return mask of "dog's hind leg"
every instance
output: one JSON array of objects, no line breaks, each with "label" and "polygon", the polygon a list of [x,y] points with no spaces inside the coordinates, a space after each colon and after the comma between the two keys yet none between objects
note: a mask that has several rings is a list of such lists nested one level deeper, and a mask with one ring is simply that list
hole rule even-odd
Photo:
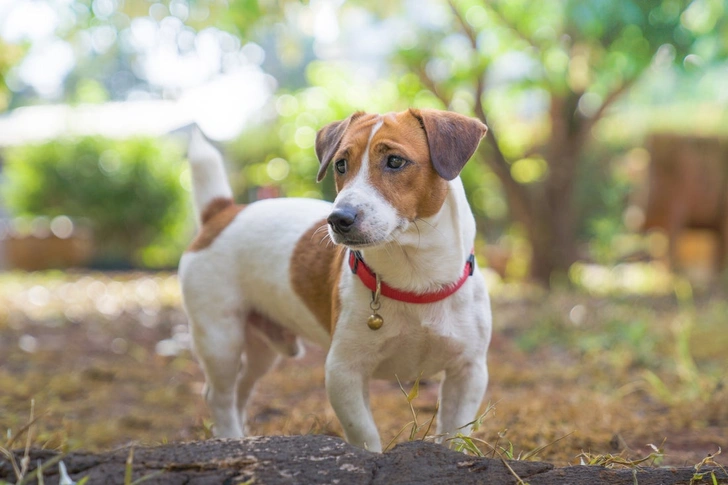
[{"label": "dog's hind leg", "polygon": [[277,363],[281,356],[286,357],[299,357],[305,352],[298,336],[269,318],[256,311],[250,311],[244,319],[246,323],[245,333],[246,337],[244,357],[237,384],[237,408],[244,431],[246,423],[246,407],[253,392],[256,382],[263,376]]},{"label": "dog's hind leg", "polygon": [[237,315],[229,317],[220,317],[216,319],[216,324],[214,329],[197,330],[193,319],[192,324],[192,332],[195,350],[206,377],[205,389],[203,394],[213,419],[214,425],[213,431],[216,437],[236,438],[244,436],[244,429],[239,419],[236,407],[236,384],[239,371],[241,367],[241,357],[245,343],[242,323]]},{"label": "dog's hind leg", "polygon": [[279,355],[277,351],[268,344],[249,323],[246,327],[246,335],[245,350],[241,368],[238,375],[236,391],[236,407],[240,423],[244,432],[246,431],[246,425],[247,419],[246,412],[246,408],[258,380],[264,375],[276,364],[279,359]]},{"label": "dog's hind leg", "polygon": [[245,346],[245,327],[241,317],[240,308],[244,303],[233,286],[220,282],[213,287],[216,291],[210,291],[211,286],[206,284],[209,280],[206,273],[187,271],[183,273],[182,286],[184,301],[190,323],[190,327],[194,350],[205,374],[206,382],[204,396],[214,421],[214,434],[218,437],[243,437],[243,432],[236,406],[236,385],[241,364],[241,359]]}]

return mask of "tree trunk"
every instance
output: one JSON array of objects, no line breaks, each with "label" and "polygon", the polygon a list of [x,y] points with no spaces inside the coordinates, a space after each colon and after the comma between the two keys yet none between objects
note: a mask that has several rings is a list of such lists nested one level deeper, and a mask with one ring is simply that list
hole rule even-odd
[{"label": "tree trunk", "polygon": [[532,251],[530,277],[536,282],[545,286],[550,286],[553,277],[566,275],[570,267],[576,260],[574,212],[572,205],[571,189],[560,194],[556,193],[533,198],[528,219],[532,221],[529,225],[524,224]]},{"label": "tree trunk", "polygon": [[572,161],[564,156],[559,157],[561,162],[552,164],[555,168],[550,174],[548,179],[542,183],[527,186],[510,183],[506,188],[505,192],[512,219],[524,227],[532,252],[530,275],[532,280],[545,286],[550,286],[553,277],[565,276],[573,263],[577,260],[576,247],[575,211],[573,205],[574,173]]},{"label": "tree trunk", "polygon": [[580,129],[580,122],[573,116],[579,96],[573,95],[563,98],[553,96],[550,111],[552,135],[550,141],[543,154],[546,159],[549,170],[548,178],[542,183],[527,186],[515,184],[510,174],[496,173],[505,185],[509,207],[520,209],[511,211],[511,217],[525,226],[532,251],[532,255],[530,276],[534,281],[550,287],[553,277],[566,277],[570,266],[576,261],[576,247],[575,212],[573,206],[573,195],[576,169],[583,141]]}]

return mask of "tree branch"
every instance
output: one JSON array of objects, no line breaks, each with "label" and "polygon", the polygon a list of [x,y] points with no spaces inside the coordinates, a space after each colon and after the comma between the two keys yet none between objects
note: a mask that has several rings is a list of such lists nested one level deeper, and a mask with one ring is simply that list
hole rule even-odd
[{"label": "tree branch", "polygon": [[585,143],[589,136],[592,129],[598,121],[602,119],[608,108],[636,83],[640,75],[635,75],[625,81],[620,85],[611,91],[604,100],[596,112],[591,116],[585,119],[578,131],[575,137],[575,147],[578,151]]},{"label": "tree branch", "polygon": [[441,91],[437,85],[429,76],[423,66],[420,66],[417,70],[418,77],[424,86],[429,90],[443,103],[446,108],[448,108],[451,102],[451,98]]},{"label": "tree branch", "polygon": [[453,13],[458,21],[463,32],[468,38],[474,51],[478,52],[477,51],[477,37],[473,29],[469,26],[467,22],[463,17],[461,13],[457,8],[452,0],[448,0],[448,3]]},{"label": "tree branch", "polygon": [[607,96],[602,104],[595,114],[590,118],[593,124],[602,118],[607,108],[608,108],[623,94],[633,86],[639,77],[639,74],[627,80],[611,92]]},{"label": "tree branch", "polygon": [[533,39],[523,32],[496,7],[496,2],[487,0],[482,2],[485,8],[489,9],[498,19],[498,20],[510,30],[519,38],[524,41],[540,53],[542,51],[542,47]]},{"label": "tree branch", "polygon": [[[475,82],[474,104],[473,109],[477,118],[489,127],[486,135],[486,139],[491,149],[491,154],[480,156],[491,168],[503,185],[513,218],[529,226],[531,220],[530,199],[526,188],[514,180],[510,171],[510,166],[500,147],[493,130],[489,125],[483,104],[483,97],[485,90],[485,68],[479,68],[474,72]],[[477,36],[457,8],[452,0],[447,1],[462,31],[470,41],[474,56],[478,56],[477,45]],[[424,73],[426,80],[425,85],[430,89],[435,83]],[[439,98],[444,99],[433,90]]]}]

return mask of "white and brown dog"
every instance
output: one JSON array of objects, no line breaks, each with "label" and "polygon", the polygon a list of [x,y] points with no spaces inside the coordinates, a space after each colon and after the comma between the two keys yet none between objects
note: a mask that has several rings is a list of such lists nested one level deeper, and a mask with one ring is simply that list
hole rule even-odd
[{"label": "white and brown dog", "polygon": [[326,364],[326,391],[350,443],[379,453],[383,448],[370,408],[368,387],[370,378],[410,380],[444,371],[436,433],[451,437],[476,416],[488,382],[486,355],[491,333],[490,303],[483,275],[474,268],[472,253],[476,227],[459,174],[488,129],[480,121],[450,112],[414,109],[385,115],[359,113],[326,126],[317,134],[315,151],[320,161],[319,182],[332,163],[338,195],[333,204],[318,200],[288,198],[264,200],[242,207],[234,204],[220,154],[199,134],[193,135],[189,151],[196,207],[201,225],[200,232],[180,261],[180,279],[195,350],[206,376],[205,398],[213,415],[215,434],[220,437],[244,437],[247,404],[256,381],[275,364],[280,354],[290,356],[300,353],[299,336],[328,349]]}]

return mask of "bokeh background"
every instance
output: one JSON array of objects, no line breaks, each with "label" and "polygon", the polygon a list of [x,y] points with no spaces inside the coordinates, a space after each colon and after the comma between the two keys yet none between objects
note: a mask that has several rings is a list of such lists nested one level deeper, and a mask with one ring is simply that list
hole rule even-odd
[{"label": "bokeh background", "polygon": [[[359,110],[384,113],[418,106],[452,110],[485,120],[491,131],[461,175],[480,228],[476,251],[495,297],[496,331],[492,393],[504,411],[484,438],[495,444],[512,439],[526,451],[582,428],[589,430],[559,442],[552,455],[569,463],[580,450],[629,451],[624,435],[632,432],[639,445],[671,436],[681,451],[709,454],[728,434],[724,380],[728,367],[724,264],[728,246],[728,0],[349,0],[0,0],[0,302],[0,430],[23,427],[32,397],[49,414],[40,433],[50,446],[106,447],[133,439],[158,441],[208,436],[209,428],[197,394],[202,381],[191,355],[174,272],[179,256],[194,233],[185,145],[190,129],[196,124],[224,151],[233,188],[240,203],[284,195],[333,199],[331,177],[316,185],[315,132],[325,124]],[[283,367],[258,405],[265,418],[257,423],[258,432],[339,432],[330,410],[283,418],[308,398],[301,389],[316,388],[314,403],[323,398],[314,352],[311,367]],[[407,404],[389,417],[393,435],[407,420]],[[301,385],[279,406],[272,397],[294,381]],[[182,405],[177,422],[161,410]],[[551,416],[543,396],[561,405]],[[80,402],[93,403],[93,410],[79,411]],[[397,403],[398,389],[383,389]],[[153,375],[167,387],[144,381]],[[597,405],[601,418],[586,416]]]},{"label": "bokeh background", "polygon": [[[454,110],[486,120],[492,132],[462,175],[481,229],[480,252],[502,278],[517,280],[529,277],[541,283],[597,283],[584,264],[614,265],[630,261],[663,261],[701,274],[723,268],[715,262],[723,248],[724,172],[728,92],[726,4],[722,0],[491,2],[399,1],[394,2],[292,1],[170,1],[126,0],[68,1],[4,0],[0,5],[0,147],[3,159],[5,267],[60,266],[71,263],[103,268],[173,268],[193,230],[189,214],[189,174],[183,161],[185,134],[194,122],[225,149],[237,195],[244,202],[272,196],[333,197],[331,184],[314,184],[317,163],[312,147],[317,129],[356,110],[387,112],[414,106]],[[26,262],[16,246],[51,238]],[[56,240],[58,235],[80,239],[76,253]],[[681,234],[696,225],[715,232]],[[650,182],[655,195],[648,205]]]}]

